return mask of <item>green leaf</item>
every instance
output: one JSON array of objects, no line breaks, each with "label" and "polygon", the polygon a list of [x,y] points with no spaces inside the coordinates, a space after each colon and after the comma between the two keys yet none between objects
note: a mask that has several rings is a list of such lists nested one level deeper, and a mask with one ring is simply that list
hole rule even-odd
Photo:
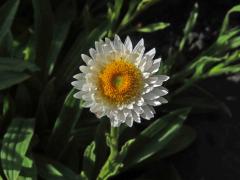
[{"label": "green leaf", "polygon": [[196,23],[198,15],[198,5],[199,4],[195,3],[192,11],[188,19],[183,31],[183,37],[180,42],[179,46],[179,50],[182,51],[185,45],[185,43],[188,38],[189,34],[193,29]]},{"label": "green leaf", "polygon": [[111,22],[113,23],[114,22],[115,24],[118,19],[121,11],[121,9],[123,5],[123,0],[114,0],[114,5],[113,5],[109,3],[108,6],[108,15]]},{"label": "green leaf", "polygon": [[12,86],[20,83],[26,80],[30,77],[28,74],[24,73],[16,72],[12,72],[6,71],[4,72],[0,71],[0,90],[2,90],[8,88]]},{"label": "green leaf", "polygon": [[104,117],[100,120],[100,122],[96,131],[95,138],[96,147],[95,149],[96,159],[95,166],[95,170],[94,174],[93,179],[98,175],[100,170],[102,167],[108,156],[108,147],[106,143],[105,136],[109,129],[109,119]]},{"label": "green leaf", "polygon": [[9,0],[1,7],[0,12],[0,43],[1,43],[3,39],[7,34],[10,30],[12,23],[14,19],[14,17],[17,11],[19,3],[19,0]]},{"label": "green leaf", "polygon": [[212,71],[209,72],[209,76],[215,76],[225,74],[235,74],[240,72],[240,64],[236,64],[238,65],[233,65],[225,67],[219,66],[221,67],[217,66],[216,66],[210,70]]},{"label": "green leaf", "polygon": [[96,162],[95,147],[96,145],[94,141],[92,143],[87,146],[84,152],[83,161],[83,168],[82,170],[88,179],[92,179],[93,174],[94,170],[95,160]]},{"label": "green leaf", "polygon": [[39,155],[35,155],[34,158],[35,156],[38,172],[38,173],[43,179],[52,180],[80,180],[80,176],[78,175],[70,169],[58,162],[51,160]]},{"label": "green leaf", "polygon": [[121,30],[125,28],[134,20],[141,14],[150,7],[156,3],[160,1],[158,0],[135,0],[133,1],[129,1],[129,6],[127,11],[121,21],[120,26],[117,32],[117,33]]},{"label": "green leaf", "polygon": [[196,133],[195,130],[188,126],[184,125],[180,130],[177,136],[173,138],[173,140],[163,149],[158,153],[155,157],[159,159],[160,158],[164,158],[172,155],[181,151],[185,149],[194,141],[196,137]]},{"label": "green leaf", "polygon": [[0,90],[5,89],[22,82],[30,77],[30,74],[27,72],[34,72],[38,70],[38,68],[33,64],[25,62],[21,60],[14,59],[8,58],[0,58]]},{"label": "green leaf", "polygon": [[26,62],[20,59],[8,58],[0,57],[0,72],[3,71],[9,71],[20,72],[27,71],[34,72],[38,70],[39,70],[37,66],[31,63]]},{"label": "green leaf", "polygon": [[[41,95],[37,94],[39,97],[37,108],[35,116],[36,116],[36,131],[39,132],[45,132],[48,127],[49,129],[49,124],[51,123],[52,125],[54,119],[50,118],[51,114],[50,113],[53,108],[54,104],[55,106],[56,95],[55,86],[54,82],[55,84],[54,78],[47,83],[40,94]],[[36,85],[41,85],[40,83]]]},{"label": "green leaf", "polygon": [[136,140],[129,149],[129,152],[126,157],[124,165],[128,168],[144,161],[164,148],[168,145],[179,132],[180,128],[181,128],[183,123],[187,117],[188,113],[190,112],[190,108],[183,108],[170,113],[160,118],[154,122],[148,127],[144,130],[142,131],[138,137],[136,137]]},{"label": "green leaf", "polygon": [[209,68],[209,65],[215,64],[224,60],[224,57],[220,58],[208,56],[203,56],[201,57],[197,60],[194,62],[193,63],[189,68],[189,70],[193,70],[195,71],[193,75],[193,78],[201,78],[202,75],[205,75],[205,72],[206,74]]},{"label": "green leaf", "polygon": [[122,146],[117,158],[117,161],[119,164],[122,163],[126,156],[128,152],[129,147],[135,142],[135,139],[130,139],[126,141],[123,146]]},{"label": "green leaf", "polygon": [[41,73],[41,79],[45,79],[48,72],[47,65],[47,60],[49,56],[52,41],[53,31],[53,18],[50,1],[46,0],[32,0],[33,4],[34,12],[35,34],[35,63],[38,65],[41,70],[40,75]]},{"label": "green leaf", "polygon": [[37,172],[35,164],[31,158],[25,157],[23,163],[23,165],[20,175],[17,180],[37,180]]},{"label": "green leaf", "polygon": [[14,118],[16,119],[13,119],[4,136],[2,144],[1,155],[1,161],[3,170],[5,175],[8,179],[15,180],[17,179],[20,173],[22,167],[24,163],[25,155],[28,149],[33,135],[34,127],[34,119],[33,119]]},{"label": "green leaf", "polygon": [[136,31],[140,32],[149,33],[165,29],[166,28],[171,25],[168,23],[162,22],[158,22],[160,23],[156,23],[150,24],[146,26],[139,28],[136,29]]},{"label": "green leaf", "polygon": [[67,36],[72,22],[76,14],[76,6],[73,0],[66,0],[62,2],[57,9],[56,15],[55,16],[55,20],[53,28],[53,39],[51,45],[48,61],[48,65],[49,73],[50,75],[54,67],[60,51],[61,50]]},{"label": "green leaf", "polygon": [[73,97],[73,95],[75,92],[73,89],[68,95],[66,98],[62,108],[58,117],[54,125],[54,127],[50,136],[48,145],[47,146],[47,152],[53,157],[57,157],[60,155],[62,147],[66,146],[66,144],[78,121],[82,111],[82,107],[79,100]]},{"label": "green leaf", "polygon": [[232,13],[240,13],[240,5],[235,5],[237,6],[232,7],[227,13],[224,18],[224,20],[220,31],[220,35],[221,35],[226,32],[229,26],[229,22],[230,16]]},{"label": "green leaf", "polygon": [[2,40],[2,43],[1,41],[0,46],[1,56],[7,56],[12,57],[13,55],[13,36],[10,30],[4,37]]}]

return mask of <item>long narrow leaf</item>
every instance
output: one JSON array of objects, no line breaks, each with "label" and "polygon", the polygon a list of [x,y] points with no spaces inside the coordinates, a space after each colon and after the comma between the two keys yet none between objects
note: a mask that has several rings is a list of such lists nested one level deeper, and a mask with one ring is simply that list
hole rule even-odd
[{"label": "long narrow leaf", "polygon": [[68,139],[73,131],[80,116],[82,111],[82,107],[80,105],[79,101],[75,98],[73,97],[74,91],[73,89],[68,95],[65,100],[64,104],[58,117],[53,128],[51,136],[50,136],[48,145],[46,149],[49,154],[54,157],[58,157],[60,154],[62,147],[67,143]]},{"label": "long narrow leaf", "polygon": [[67,36],[70,28],[70,26],[76,14],[76,10],[75,6],[74,1],[65,0],[64,2],[60,4],[58,8],[55,16],[55,20],[53,28],[53,39],[51,45],[51,47],[48,60],[48,64],[47,66],[49,70],[50,75],[55,65],[55,63],[60,51]]},{"label": "long narrow leaf", "polygon": [[53,17],[51,8],[50,1],[46,0],[32,0],[34,9],[35,31],[36,31],[35,36],[35,61],[41,70],[41,78],[46,78],[47,70],[47,61],[50,51],[53,33]]},{"label": "long narrow leaf", "polygon": [[154,122],[139,135],[136,139],[136,140],[129,149],[129,151],[125,159],[125,163],[124,164],[127,168],[142,162],[144,161],[161,150],[166,147],[166,145],[170,143],[173,139],[177,135],[190,110],[189,108],[182,108],[184,109],[177,110],[159,119]]},{"label": "long narrow leaf", "polygon": [[16,13],[18,8],[19,2],[19,0],[9,0],[1,7],[0,12],[0,44],[5,36],[6,36],[10,29]]},{"label": "long narrow leaf", "polygon": [[5,134],[3,139],[1,153],[1,160],[2,166],[4,173],[8,179],[15,180],[17,179],[20,173],[25,158],[27,158],[25,155],[27,151],[33,135],[34,129],[34,119],[15,118],[10,125]]}]

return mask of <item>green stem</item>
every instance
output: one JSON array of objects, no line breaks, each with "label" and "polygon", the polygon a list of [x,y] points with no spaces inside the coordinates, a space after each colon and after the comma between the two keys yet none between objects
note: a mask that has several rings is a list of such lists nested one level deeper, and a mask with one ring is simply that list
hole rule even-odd
[{"label": "green stem", "polygon": [[111,134],[107,136],[107,145],[108,145],[110,149],[110,153],[108,158],[104,165],[103,166],[99,174],[97,179],[99,180],[103,180],[107,179],[112,172],[112,168],[110,167],[113,167],[115,163],[118,156],[118,144],[119,132],[119,128],[117,127],[111,127],[110,133]]}]

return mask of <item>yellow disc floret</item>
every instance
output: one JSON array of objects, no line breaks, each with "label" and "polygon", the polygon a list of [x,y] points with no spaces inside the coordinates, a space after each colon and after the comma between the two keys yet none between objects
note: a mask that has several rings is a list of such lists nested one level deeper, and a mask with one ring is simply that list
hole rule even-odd
[{"label": "yellow disc floret", "polygon": [[141,94],[142,89],[143,85],[143,80],[142,75],[139,69],[133,64],[124,60],[120,59],[121,60],[114,60],[105,66],[99,75],[99,85],[101,92],[102,96],[111,104],[116,104],[116,105],[130,102]]}]

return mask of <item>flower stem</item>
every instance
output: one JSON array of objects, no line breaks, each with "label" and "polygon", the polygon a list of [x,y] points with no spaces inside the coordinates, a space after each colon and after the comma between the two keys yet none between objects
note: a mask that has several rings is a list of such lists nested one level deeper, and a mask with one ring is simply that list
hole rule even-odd
[{"label": "flower stem", "polygon": [[111,135],[107,135],[107,145],[108,145],[110,149],[110,153],[108,158],[100,171],[100,172],[97,179],[100,180],[104,180],[109,178],[113,172],[113,169],[115,169],[115,166],[116,160],[118,156],[118,144],[119,132],[119,128],[117,127],[111,127],[110,134]]}]

